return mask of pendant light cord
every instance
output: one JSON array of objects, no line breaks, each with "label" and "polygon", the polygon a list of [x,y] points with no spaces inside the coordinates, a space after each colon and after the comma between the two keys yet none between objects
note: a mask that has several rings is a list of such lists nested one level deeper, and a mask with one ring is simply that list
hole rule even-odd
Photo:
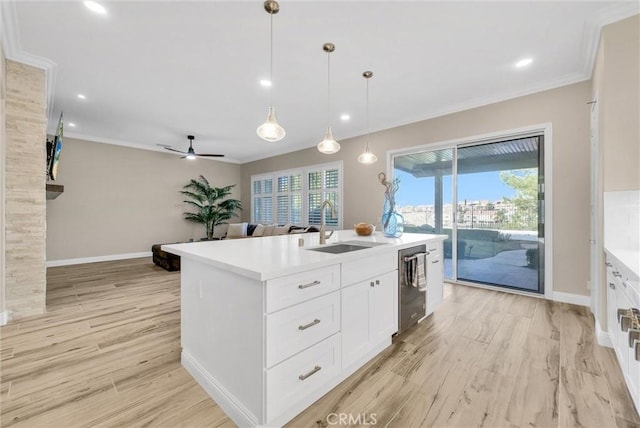
[{"label": "pendant light cord", "polygon": [[270,13],[270,88],[269,86],[270,92],[270,107],[273,107],[273,13]]},{"label": "pendant light cord", "polygon": [[366,141],[366,151],[368,152],[370,151],[369,144],[369,138],[370,134],[369,125],[369,78],[366,78],[366,130],[367,134]]},{"label": "pendant light cord", "polygon": [[330,104],[331,97],[330,76],[330,52],[327,52],[328,58],[328,72],[327,76],[328,76],[327,80],[328,84],[327,88],[328,98],[327,106],[328,126],[330,129],[331,125],[331,116],[330,111],[331,113]]}]

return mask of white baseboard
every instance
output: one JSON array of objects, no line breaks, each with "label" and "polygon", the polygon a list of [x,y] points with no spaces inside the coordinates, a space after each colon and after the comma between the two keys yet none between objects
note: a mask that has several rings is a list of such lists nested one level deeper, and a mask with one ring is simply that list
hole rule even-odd
[{"label": "white baseboard", "polygon": [[613,347],[610,336],[608,332],[602,330],[598,319],[596,317],[595,322],[595,332],[598,344],[606,347],[613,348]]},{"label": "white baseboard", "polygon": [[6,325],[9,319],[8,313],[7,311],[3,311],[1,312],[0,313],[0,325]]},{"label": "white baseboard", "polygon": [[554,301],[566,303],[573,304],[581,306],[590,307],[590,296],[583,295],[579,295],[568,293],[554,291],[552,299]]},{"label": "white baseboard", "polygon": [[258,426],[257,418],[232,395],[226,388],[221,385],[211,376],[207,370],[203,367],[187,352],[183,349],[181,353],[181,364],[198,383],[214,400],[231,419],[237,424],[242,427],[254,427]]},{"label": "white baseboard", "polygon": [[129,259],[147,257],[151,257],[153,253],[149,252],[127,253],[102,256],[91,257],[70,259],[54,260],[47,261],[46,264],[47,267],[54,267],[72,265],[91,263]]}]

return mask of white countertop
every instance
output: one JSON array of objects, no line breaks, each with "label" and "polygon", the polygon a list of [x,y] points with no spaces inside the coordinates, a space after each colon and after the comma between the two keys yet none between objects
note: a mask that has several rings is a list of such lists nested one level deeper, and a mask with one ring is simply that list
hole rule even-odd
[{"label": "white countertop", "polygon": [[[440,235],[407,233],[398,238],[388,238],[377,232],[367,237],[358,236],[353,230],[334,231],[333,236],[327,240],[327,245],[345,241],[363,241],[389,244],[340,254],[333,254],[307,250],[319,246],[319,233],[292,234],[278,236],[258,237],[217,241],[211,241],[164,245],[161,250],[196,260],[254,279],[262,281],[299,272],[331,265],[349,260],[354,260],[389,251],[393,251],[433,241],[444,240],[448,236]],[[299,247],[298,242],[300,238],[304,239],[304,247]]]},{"label": "white countertop", "polygon": [[605,251],[632,272],[636,277],[630,280],[637,281],[640,277],[640,252],[636,250],[629,249],[615,248],[605,248]]}]

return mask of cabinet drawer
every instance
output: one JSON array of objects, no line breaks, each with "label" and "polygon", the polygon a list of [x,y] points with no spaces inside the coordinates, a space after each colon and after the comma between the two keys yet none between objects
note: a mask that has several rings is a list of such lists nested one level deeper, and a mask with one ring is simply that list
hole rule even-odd
[{"label": "cabinet drawer", "polygon": [[270,313],[295,304],[312,299],[340,288],[340,265],[334,265],[328,267],[312,270],[267,281],[266,288],[266,312]]},{"label": "cabinet drawer", "polygon": [[398,257],[397,251],[392,251],[386,253],[380,254],[342,263],[342,285],[343,287],[383,274],[397,269]]},{"label": "cabinet drawer", "polygon": [[266,371],[266,386],[268,399],[266,403],[267,421],[272,420],[290,408],[310,395],[316,393],[321,387],[339,374],[341,370],[340,357],[341,353],[340,344],[340,334],[336,334],[288,360]]},{"label": "cabinet drawer", "polygon": [[271,367],[283,360],[339,331],[340,327],[340,295],[338,291],[314,299],[266,316],[266,367]]}]

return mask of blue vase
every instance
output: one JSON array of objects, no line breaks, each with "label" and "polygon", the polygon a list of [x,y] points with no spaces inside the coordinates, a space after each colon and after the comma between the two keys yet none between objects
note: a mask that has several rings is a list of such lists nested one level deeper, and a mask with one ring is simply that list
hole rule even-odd
[{"label": "blue vase", "polygon": [[387,237],[391,237],[395,238],[399,237],[403,234],[404,226],[404,220],[402,216],[395,211],[395,203],[389,198],[385,196],[385,199],[381,221],[383,235]]}]

